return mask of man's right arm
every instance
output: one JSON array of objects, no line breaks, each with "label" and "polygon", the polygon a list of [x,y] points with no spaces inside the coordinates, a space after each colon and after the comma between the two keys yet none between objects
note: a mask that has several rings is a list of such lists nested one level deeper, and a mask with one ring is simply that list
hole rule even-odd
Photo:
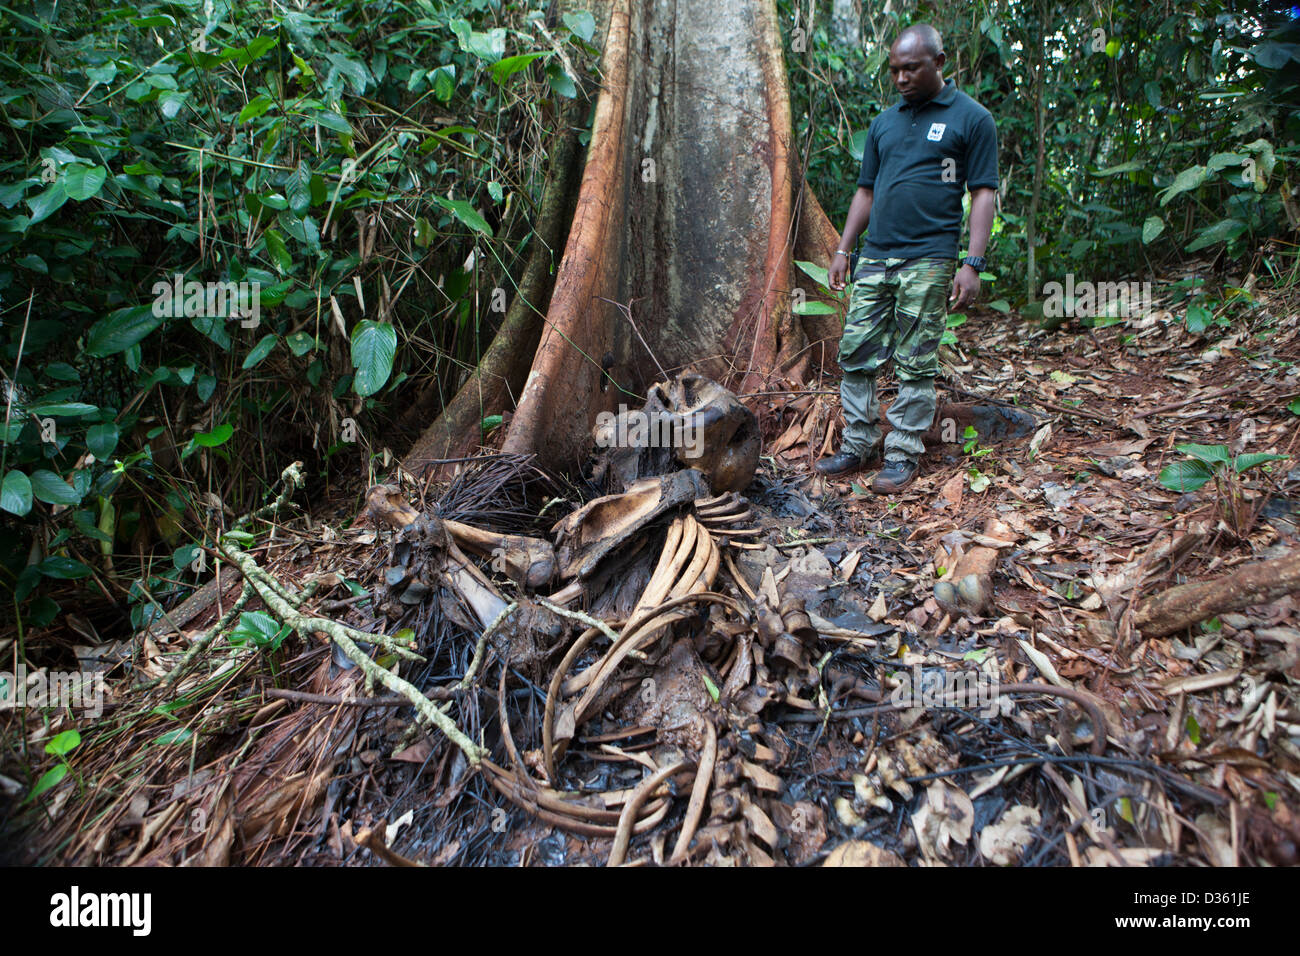
[{"label": "man's right arm", "polygon": [[848,254],[868,225],[873,201],[873,189],[869,187],[859,186],[850,205],[844,229],[836,248],[829,273],[830,289],[838,291],[844,288],[849,266]]}]

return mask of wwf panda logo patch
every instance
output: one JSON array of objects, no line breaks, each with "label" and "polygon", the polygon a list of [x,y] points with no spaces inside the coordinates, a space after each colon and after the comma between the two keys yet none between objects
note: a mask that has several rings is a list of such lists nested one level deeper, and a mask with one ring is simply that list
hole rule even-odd
[{"label": "wwf panda logo patch", "polygon": [[946,124],[936,122],[931,125],[927,135],[928,140],[937,142],[941,140],[946,128]]}]

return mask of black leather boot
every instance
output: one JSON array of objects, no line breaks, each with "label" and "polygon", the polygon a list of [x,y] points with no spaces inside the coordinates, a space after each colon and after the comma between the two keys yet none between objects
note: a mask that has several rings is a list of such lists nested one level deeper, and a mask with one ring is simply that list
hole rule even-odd
[{"label": "black leather boot", "polygon": [[878,494],[890,494],[900,491],[912,482],[919,472],[919,463],[902,460],[887,460],[884,467],[876,476],[872,483],[872,491]]},{"label": "black leather boot", "polygon": [[836,477],[856,472],[876,463],[879,458],[879,451],[869,452],[865,456],[849,451],[841,450],[831,457],[820,460],[814,466],[817,473],[830,477]]}]

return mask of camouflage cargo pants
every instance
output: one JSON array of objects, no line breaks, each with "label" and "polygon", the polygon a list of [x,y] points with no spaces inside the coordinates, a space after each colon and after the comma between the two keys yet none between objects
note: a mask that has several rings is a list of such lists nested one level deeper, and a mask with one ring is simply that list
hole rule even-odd
[{"label": "camouflage cargo pants", "polygon": [[936,407],[935,377],[938,370],[938,349],[946,322],[946,305],[956,268],[956,260],[934,258],[910,259],[862,259],[853,278],[850,302],[838,358],[844,373],[840,390],[845,421],[842,449],[865,456],[880,444],[880,415],[876,392],[876,376],[881,366],[893,358],[900,392],[887,413],[892,428],[884,443],[884,458],[916,462],[924,451],[922,436],[932,425]]}]

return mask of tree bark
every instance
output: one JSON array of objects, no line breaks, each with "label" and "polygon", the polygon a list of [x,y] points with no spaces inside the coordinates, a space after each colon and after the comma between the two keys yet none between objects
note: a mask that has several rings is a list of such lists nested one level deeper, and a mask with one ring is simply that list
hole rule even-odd
[{"label": "tree bark", "polygon": [[622,404],[637,405],[646,386],[666,373],[692,369],[740,389],[755,388],[776,376],[789,375],[806,351],[802,328],[790,313],[791,263],[795,241],[793,160],[789,97],[774,0],[737,0],[711,5],[662,0],[618,0],[611,9],[602,65],[603,82],[578,201],[543,333],[505,444],[507,453],[536,452],[546,466],[570,470],[586,458],[595,417]]},{"label": "tree bark", "polygon": [[[791,310],[794,253],[825,265],[838,235],[803,184],[793,148],[790,100],[775,0],[727,0],[709,5],[673,0],[616,0],[591,6],[603,44],[600,93],[568,235],[549,298],[535,290],[533,260],[503,326],[475,374],[406,456],[407,469],[418,473],[437,460],[466,457],[480,445],[482,416],[506,411],[512,396],[519,397],[502,449],[509,453],[535,453],[548,468],[573,472],[587,459],[597,414],[639,404],[648,385],[668,375],[694,370],[740,391],[761,389],[770,380],[804,381],[815,360],[828,365],[841,329],[838,316],[797,318]],[[528,304],[546,310],[541,323]],[[584,0],[566,0],[564,7],[584,6]]]},{"label": "tree bark", "polygon": [[1179,585],[1141,602],[1136,610],[1134,622],[1144,638],[1159,637],[1174,633],[1215,615],[1237,611],[1252,605],[1274,600],[1286,594],[1300,592],[1300,548],[1282,557],[1243,565],[1232,573],[1210,580]]}]

